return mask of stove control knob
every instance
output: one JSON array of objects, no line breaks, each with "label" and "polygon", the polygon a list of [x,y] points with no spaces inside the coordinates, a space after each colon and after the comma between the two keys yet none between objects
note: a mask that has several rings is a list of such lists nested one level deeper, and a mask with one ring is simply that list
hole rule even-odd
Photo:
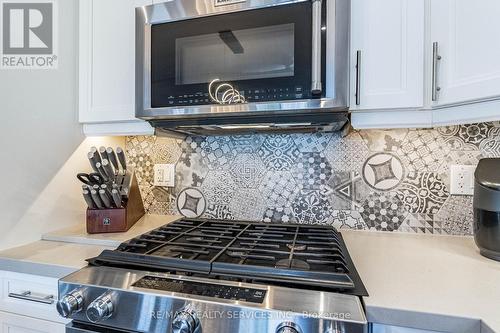
[{"label": "stove control knob", "polygon": [[172,333],[195,333],[199,331],[200,322],[194,310],[189,308],[187,308],[180,311],[176,314],[172,323]]},{"label": "stove control knob", "polygon": [[103,321],[107,319],[113,315],[114,308],[113,299],[113,294],[110,290],[93,301],[87,308],[86,313],[88,320],[93,323],[97,323]]},{"label": "stove control knob", "polygon": [[84,299],[84,289],[78,289],[71,292],[62,297],[57,303],[56,306],[58,312],[62,317],[67,318],[74,314],[79,312],[83,309]]},{"label": "stove control knob", "polygon": [[302,331],[299,326],[292,322],[283,322],[277,327],[276,332],[277,333],[302,333]]}]

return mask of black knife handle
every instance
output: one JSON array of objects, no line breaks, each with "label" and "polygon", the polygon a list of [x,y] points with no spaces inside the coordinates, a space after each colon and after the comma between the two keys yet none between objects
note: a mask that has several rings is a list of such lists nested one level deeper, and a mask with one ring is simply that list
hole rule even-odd
[{"label": "black knife handle", "polygon": [[102,146],[99,149],[99,153],[101,157],[101,161],[103,159],[107,159],[106,147]]},{"label": "black knife handle", "polygon": [[109,177],[108,177],[106,172],[103,167],[101,163],[96,163],[96,166],[98,170],[99,173],[99,175],[100,173],[104,180],[104,182],[108,182],[109,181]]},{"label": "black knife handle", "polygon": [[99,189],[99,195],[105,207],[109,209],[110,208],[112,208],[111,201],[106,192],[106,191],[101,189],[100,191]]},{"label": "black knife handle", "polygon": [[117,209],[122,207],[122,199],[120,194],[118,190],[114,189],[112,191],[112,196],[114,203]]},{"label": "black knife handle", "polygon": [[92,190],[91,192],[91,196],[94,202],[98,209],[103,209],[106,207],[103,204],[101,199],[97,191],[96,190]]},{"label": "black knife handle", "polygon": [[111,164],[107,159],[103,159],[101,164],[109,179],[115,180],[115,170],[114,172],[113,167]]},{"label": "black knife handle", "polygon": [[106,150],[108,160],[111,162],[115,169],[115,170],[119,170],[119,166],[118,162],[117,157],[113,149],[114,148],[108,147]]},{"label": "black knife handle", "polygon": [[84,199],[85,200],[88,206],[88,208],[92,209],[96,209],[97,207],[93,200],[89,191],[87,190],[82,191]]},{"label": "black knife handle", "polygon": [[91,153],[92,153],[95,159],[96,163],[101,163],[101,157],[99,153],[97,148],[95,147],[91,147],[90,152]]},{"label": "black knife handle", "polygon": [[124,174],[127,168],[127,165],[126,158],[125,154],[122,148],[120,147],[119,146],[116,150],[117,155],[121,165],[122,165],[122,169],[124,170]]},{"label": "black knife handle", "polygon": [[95,153],[91,152],[90,151],[87,155],[91,166],[94,171],[94,172],[98,172],[98,170],[96,166],[96,162],[97,164],[98,162],[95,156]]}]

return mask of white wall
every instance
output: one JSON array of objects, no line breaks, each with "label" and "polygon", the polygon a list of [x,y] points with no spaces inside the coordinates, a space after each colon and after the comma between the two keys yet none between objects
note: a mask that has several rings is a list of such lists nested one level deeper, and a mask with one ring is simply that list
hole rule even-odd
[{"label": "white wall", "polygon": [[58,0],[59,44],[59,65],[57,70],[0,70],[0,199],[0,249],[10,247],[39,239],[42,233],[76,223],[82,223],[84,204],[78,190],[80,186],[74,177],[77,171],[87,171],[88,165],[85,159],[85,151],[95,139],[84,141],[81,127],[78,123],[77,100],[78,0]]}]

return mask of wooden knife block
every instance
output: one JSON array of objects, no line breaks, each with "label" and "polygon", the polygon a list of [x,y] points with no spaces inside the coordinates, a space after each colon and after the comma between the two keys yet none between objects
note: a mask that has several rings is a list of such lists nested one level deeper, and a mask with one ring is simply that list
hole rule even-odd
[{"label": "wooden knife block", "polygon": [[88,208],[86,214],[86,221],[87,233],[92,234],[125,232],[129,230],[139,219],[145,215],[145,211],[138,184],[134,171],[130,179],[128,199],[123,208],[99,209],[92,209]]}]

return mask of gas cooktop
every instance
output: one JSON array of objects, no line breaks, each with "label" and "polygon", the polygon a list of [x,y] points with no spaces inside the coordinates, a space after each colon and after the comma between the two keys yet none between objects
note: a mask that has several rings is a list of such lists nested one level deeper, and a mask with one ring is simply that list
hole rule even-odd
[{"label": "gas cooktop", "polygon": [[61,315],[72,320],[65,332],[160,333],[168,332],[179,333],[367,333],[368,327],[361,296],[368,295],[352,262],[341,234],[332,227],[311,225],[275,224],[183,218],[123,243],[115,250],[104,250],[98,257],[90,259],[88,266],[60,280],[57,308]]},{"label": "gas cooktop", "polygon": [[339,292],[360,296],[366,296],[367,292],[352,262],[341,234],[331,226],[256,223],[243,221],[227,221],[183,218],[135,238],[122,244],[115,250],[106,250],[97,257],[89,260],[91,265],[136,269],[221,280],[277,285],[281,286]]}]

